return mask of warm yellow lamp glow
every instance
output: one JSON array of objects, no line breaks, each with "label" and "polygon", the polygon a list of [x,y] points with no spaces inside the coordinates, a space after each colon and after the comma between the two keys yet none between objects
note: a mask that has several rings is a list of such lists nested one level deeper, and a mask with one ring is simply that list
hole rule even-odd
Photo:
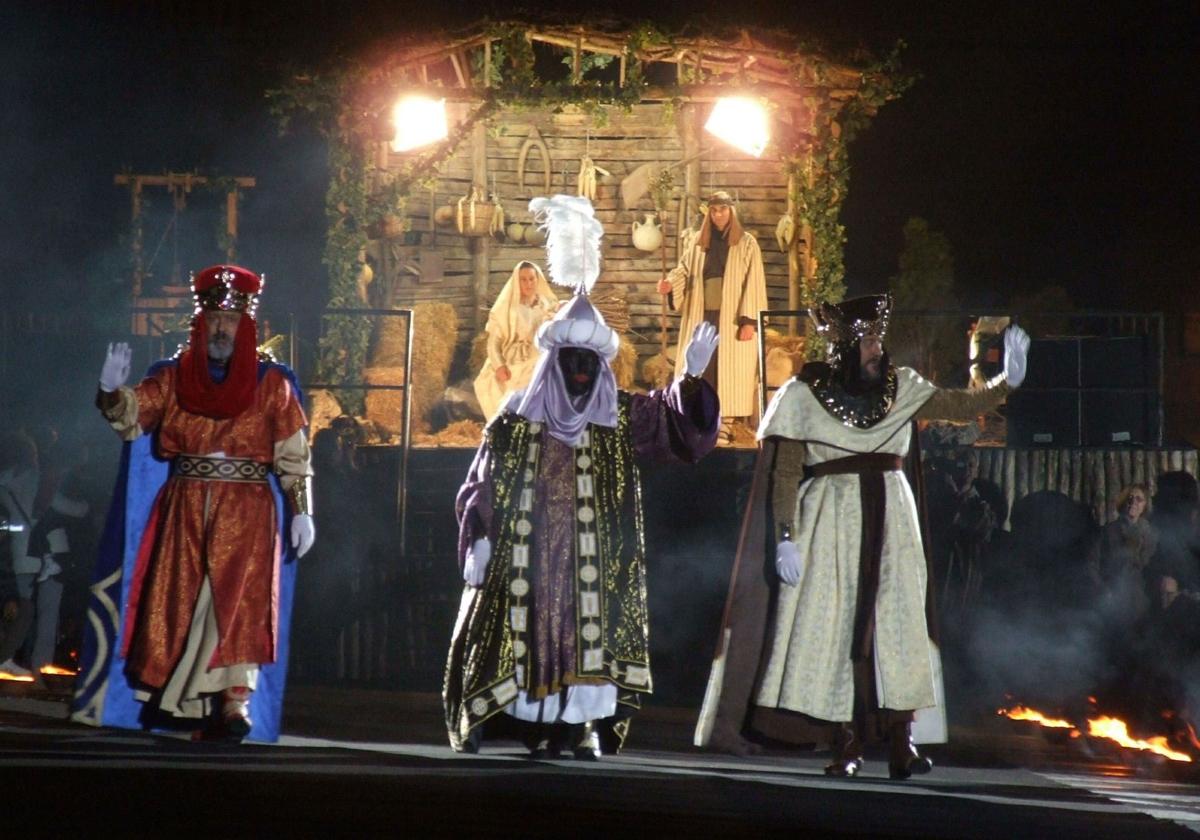
[{"label": "warm yellow lamp glow", "polygon": [[769,140],[769,128],[767,111],[763,104],[756,99],[741,97],[728,97],[718,99],[704,127],[707,131],[729,144],[755,157],[761,156]]},{"label": "warm yellow lamp glow", "polygon": [[447,136],[448,130],[444,99],[436,100],[418,96],[407,96],[398,101],[393,110],[393,121],[396,131],[391,147],[394,152],[402,152],[425,146],[443,139]]}]

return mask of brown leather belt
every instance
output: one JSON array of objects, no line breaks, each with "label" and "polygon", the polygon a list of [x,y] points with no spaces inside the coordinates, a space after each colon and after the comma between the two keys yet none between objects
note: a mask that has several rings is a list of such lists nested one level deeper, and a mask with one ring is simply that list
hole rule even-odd
[{"label": "brown leather belt", "polygon": [[825,462],[812,466],[812,472],[815,477],[837,474],[848,474],[898,471],[903,469],[903,460],[900,456],[883,453],[865,453],[845,457]]},{"label": "brown leather belt", "polygon": [[812,466],[812,471],[815,477],[837,474],[858,474],[861,516],[859,579],[851,657],[855,661],[867,661],[871,654],[875,628],[875,608],[879,585],[881,559],[886,516],[886,490],[883,478],[883,473],[903,470],[903,459],[899,456],[882,453],[863,453],[836,459]]},{"label": "brown leather belt", "polygon": [[258,483],[265,482],[269,474],[269,465],[249,459],[231,458],[219,458],[191,455],[178,455],[173,462],[173,476],[183,479],[248,483]]}]

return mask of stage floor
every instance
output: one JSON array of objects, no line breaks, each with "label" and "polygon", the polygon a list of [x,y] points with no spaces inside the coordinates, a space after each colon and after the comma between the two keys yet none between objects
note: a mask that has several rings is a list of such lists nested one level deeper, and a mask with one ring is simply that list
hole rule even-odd
[{"label": "stage floor", "polygon": [[888,780],[883,761],[869,761],[862,777],[843,781],[823,776],[824,755],[780,755],[742,759],[695,752],[634,749],[594,764],[572,761],[530,761],[516,745],[486,746],[479,755],[456,755],[442,744],[326,738],[288,734],[276,745],[215,745],[125,731],[91,729],[43,716],[6,710],[10,703],[0,698],[0,775],[16,785],[6,807],[5,827],[22,838],[118,833],[122,836],[441,836],[519,835],[524,836],[752,836],[755,831],[799,833],[804,836],[1183,838],[1200,829],[1200,789],[1177,782],[1107,775],[1104,765],[1075,764],[1033,770],[1010,766],[971,766],[942,759],[931,775],[904,782]]}]

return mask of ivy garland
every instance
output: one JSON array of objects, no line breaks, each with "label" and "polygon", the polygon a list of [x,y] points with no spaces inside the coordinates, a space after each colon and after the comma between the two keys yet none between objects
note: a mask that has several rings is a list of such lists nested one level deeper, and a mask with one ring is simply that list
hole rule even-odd
[{"label": "ivy garland", "polygon": [[[316,117],[329,144],[330,183],[326,198],[328,230],[323,262],[329,273],[329,308],[362,308],[356,292],[359,255],[367,243],[367,228],[388,215],[403,219],[408,195],[434,177],[437,169],[468,137],[475,124],[503,109],[535,108],[557,110],[574,105],[601,125],[607,123],[607,108],[616,106],[627,112],[640,102],[646,84],[642,62],[636,57],[649,47],[672,43],[669,37],[650,23],[642,23],[627,38],[625,85],[583,78],[578,82],[541,82],[535,71],[535,54],[522,26],[498,23],[485,33],[493,42],[489,86],[479,91],[481,101],[447,138],[424,154],[410,157],[398,172],[383,173],[373,167],[373,150],[383,137],[378,103],[371,100],[373,91],[391,91],[416,82],[404,68],[354,65],[335,76],[300,76],[287,86],[267,93],[283,131],[296,113]],[[840,123],[828,122],[817,126],[809,148],[786,155],[785,164],[797,187],[796,204],[812,228],[817,271],[814,283],[805,290],[805,305],[817,299],[840,300],[844,293],[842,250],[846,235],[837,217],[849,182],[846,145],[882,103],[899,95],[913,79],[897,75],[899,46],[890,56],[864,72],[862,94],[845,107]],[[319,346],[318,377],[327,382],[356,381],[361,376],[371,332],[371,320],[350,316],[330,316]],[[365,398],[361,392],[337,394],[346,411],[361,414]],[[581,61],[581,73],[609,64],[602,58]],[[811,77],[822,69],[810,61],[795,71]],[[483,77],[482,57],[473,59],[474,79]],[[814,178],[808,180],[809,154]]]},{"label": "ivy garland", "polygon": [[[821,301],[840,302],[845,294],[844,248],[846,235],[840,216],[843,201],[848,192],[850,172],[848,146],[883,104],[897,98],[917,81],[917,76],[901,71],[900,54],[906,45],[900,40],[888,55],[864,69],[857,97],[850,100],[841,112],[815,124],[805,148],[794,149],[786,158],[786,167],[794,189],[793,199],[798,212],[797,227],[806,223],[811,229],[811,255],[816,264],[812,281],[801,288],[801,307],[808,308]],[[818,62],[796,71],[821,79],[825,68]],[[820,357],[825,349],[819,340],[808,341],[807,352],[810,358]]]}]

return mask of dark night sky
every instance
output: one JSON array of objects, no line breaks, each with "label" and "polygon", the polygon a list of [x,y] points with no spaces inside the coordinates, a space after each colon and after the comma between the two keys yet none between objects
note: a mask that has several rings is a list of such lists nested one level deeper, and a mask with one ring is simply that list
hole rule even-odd
[{"label": "dark night sky", "polygon": [[[842,218],[848,230],[847,275],[852,292],[881,288],[895,269],[904,219],[917,214],[947,234],[956,254],[958,284],[968,302],[992,305],[1050,283],[1063,284],[1081,306],[1200,309],[1200,250],[1194,228],[1200,216],[1197,169],[1200,74],[1197,6],[1047,4],[907,4],[830,2],[708,5],[726,22],[782,22],[841,46],[883,47],[902,37],[909,43],[905,63],[923,77],[900,101],[887,105],[852,149],[852,184]],[[14,296],[41,283],[101,283],[120,268],[128,197],[111,183],[112,174],[127,166],[142,171],[194,168],[260,177],[244,208],[243,260],[273,273],[314,305],[321,303],[324,152],[311,134],[279,138],[261,95],[290,62],[298,67],[420,21],[430,10],[418,3],[297,1],[292,3],[8,3],[0,16],[10,44],[0,56],[0,89],[6,124],[0,140],[0,225]],[[616,2],[605,8],[639,17],[652,10],[663,22],[677,21],[697,4]],[[500,15],[506,3],[471,8]]]}]

